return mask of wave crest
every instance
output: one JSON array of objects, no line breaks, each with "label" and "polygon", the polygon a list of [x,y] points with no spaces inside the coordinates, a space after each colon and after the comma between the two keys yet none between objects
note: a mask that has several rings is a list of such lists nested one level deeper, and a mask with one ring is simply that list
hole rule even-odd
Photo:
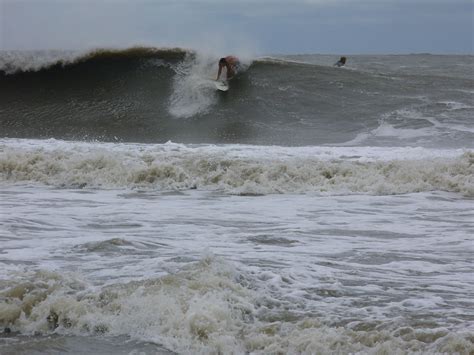
[{"label": "wave crest", "polygon": [[182,60],[185,55],[195,53],[191,50],[180,48],[161,48],[137,46],[123,49],[103,48],[98,48],[81,51],[48,50],[30,51],[0,51],[0,73],[11,74],[22,72],[35,72],[59,66],[63,67],[89,61],[102,60],[113,61],[123,59],[146,59],[153,58],[172,61]]}]

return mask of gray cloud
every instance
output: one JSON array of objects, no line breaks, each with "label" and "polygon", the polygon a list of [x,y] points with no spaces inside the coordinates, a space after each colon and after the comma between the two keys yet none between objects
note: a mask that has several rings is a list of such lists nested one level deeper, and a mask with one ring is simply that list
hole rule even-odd
[{"label": "gray cloud", "polygon": [[472,53],[472,2],[462,0],[307,0],[245,0],[241,1],[219,0],[185,0],[163,1],[139,0],[134,1],[114,0],[93,1],[87,0],[0,0],[0,49],[78,49],[94,47],[123,47],[138,44],[160,46],[182,46],[197,49],[204,48],[218,52],[257,51],[263,53],[375,53],[396,53],[419,52],[448,53]]}]

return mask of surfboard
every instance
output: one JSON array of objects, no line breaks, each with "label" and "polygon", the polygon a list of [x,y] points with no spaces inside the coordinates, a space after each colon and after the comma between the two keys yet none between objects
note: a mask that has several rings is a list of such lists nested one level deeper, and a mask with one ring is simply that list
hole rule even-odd
[{"label": "surfboard", "polygon": [[215,84],[217,90],[222,91],[227,91],[229,90],[229,86],[227,82],[223,81],[216,81]]}]

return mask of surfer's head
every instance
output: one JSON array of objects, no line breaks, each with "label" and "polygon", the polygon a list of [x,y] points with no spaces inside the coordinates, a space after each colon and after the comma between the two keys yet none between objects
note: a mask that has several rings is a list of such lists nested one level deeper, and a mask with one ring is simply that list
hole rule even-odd
[{"label": "surfer's head", "polygon": [[339,61],[343,64],[347,63],[346,62],[346,57],[344,56],[342,56]]},{"label": "surfer's head", "polygon": [[221,58],[219,61],[219,65],[222,66],[226,65],[227,63],[226,59],[225,58]]}]

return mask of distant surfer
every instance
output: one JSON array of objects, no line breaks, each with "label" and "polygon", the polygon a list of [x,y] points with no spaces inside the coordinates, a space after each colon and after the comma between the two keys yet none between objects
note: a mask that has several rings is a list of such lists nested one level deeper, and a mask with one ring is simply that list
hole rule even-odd
[{"label": "distant surfer", "polygon": [[226,67],[226,79],[228,80],[235,76],[237,73],[240,64],[238,58],[234,56],[226,56],[228,57],[221,58],[218,63],[219,67],[216,81],[220,78],[222,71],[223,68]]},{"label": "distant surfer", "polygon": [[345,56],[341,56],[343,57],[340,57],[339,61],[334,64],[334,66],[341,67],[345,65],[346,61],[346,57]]}]

